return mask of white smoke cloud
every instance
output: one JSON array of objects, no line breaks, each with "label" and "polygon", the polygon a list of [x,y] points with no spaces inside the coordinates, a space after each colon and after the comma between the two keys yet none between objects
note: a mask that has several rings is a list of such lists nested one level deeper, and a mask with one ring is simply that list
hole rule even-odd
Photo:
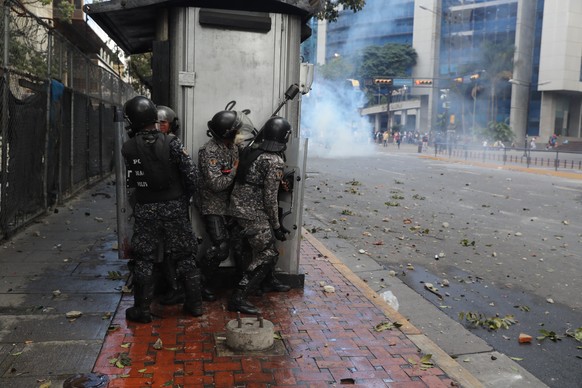
[{"label": "white smoke cloud", "polygon": [[302,132],[301,136],[309,139],[308,151],[310,156],[328,157],[332,158],[339,157],[365,156],[374,151],[374,146],[372,141],[373,127],[366,118],[360,116],[359,109],[363,106],[364,98],[363,93],[357,88],[353,88],[347,80],[343,82],[317,81],[313,84],[311,93],[303,97],[301,123]]}]

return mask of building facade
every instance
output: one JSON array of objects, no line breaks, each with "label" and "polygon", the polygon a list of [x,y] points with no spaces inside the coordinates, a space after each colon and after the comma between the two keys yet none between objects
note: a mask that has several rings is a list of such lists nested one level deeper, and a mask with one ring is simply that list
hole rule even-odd
[{"label": "building facade", "polygon": [[[422,132],[437,130],[436,123],[446,114],[448,128],[460,134],[474,134],[492,122],[508,122],[514,133],[517,146],[525,136],[546,138],[554,133],[573,140],[582,137],[582,3],[578,0],[368,0],[362,11],[354,13],[350,10],[342,10],[336,23],[317,22],[316,32],[317,42],[315,61],[321,64],[338,55],[348,55],[366,46],[393,43],[411,44],[418,54],[417,64],[411,71],[407,101],[414,100],[405,104],[399,99],[388,106],[368,107],[363,110],[380,129],[391,128],[377,115],[383,115]],[[413,83],[419,79],[432,79],[430,87]],[[394,90],[403,85],[394,85]]]}]

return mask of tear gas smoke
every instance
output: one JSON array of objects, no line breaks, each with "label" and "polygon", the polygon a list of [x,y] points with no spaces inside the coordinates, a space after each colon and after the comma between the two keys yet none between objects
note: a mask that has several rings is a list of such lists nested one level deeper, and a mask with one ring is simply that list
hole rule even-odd
[{"label": "tear gas smoke", "polygon": [[366,118],[360,116],[359,109],[364,105],[364,95],[358,88],[354,88],[347,80],[342,82],[334,81],[318,80],[312,86],[312,91],[302,99],[301,137],[309,139],[308,151],[310,156],[328,157],[330,158],[360,156],[368,155],[375,150],[372,141],[373,127]]}]

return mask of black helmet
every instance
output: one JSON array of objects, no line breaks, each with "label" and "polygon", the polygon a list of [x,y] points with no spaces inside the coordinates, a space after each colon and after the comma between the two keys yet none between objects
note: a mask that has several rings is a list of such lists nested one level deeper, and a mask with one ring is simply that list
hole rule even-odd
[{"label": "black helmet", "polygon": [[158,105],[157,108],[157,113],[158,121],[160,122],[164,121],[169,123],[169,129],[170,133],[176,135],[180,127],[179,120],[176,116],[175,112],[170,108],[166,106]]},{"label": "black helmet", "polygon": [[230,140],[234,139],[237,133],[238,129],[242,126],[242,122],[236,111],[227,110],[225,111],[220,111],[213,116],[212,120],[208,122],[208,129],[207,134],[209,137],[213,137],[219,140]]},{"label": "black helmet", "polygon": [[261,136],[263,140],[259,147],[261,149],[272,152],[277,152],[285,150],[288,140],[292,130],[290,123],[282,117],[274,116],[269,119],[264,125]]},{"label": "black helmet", "polygon": [[157,109],[154,103],[144,96],[136,96],[126,102],[123,109],[125,118],[130,125],[125,128],[130,129],[134,132],[138,132],[145,127],[149,125],[157,122]]}]

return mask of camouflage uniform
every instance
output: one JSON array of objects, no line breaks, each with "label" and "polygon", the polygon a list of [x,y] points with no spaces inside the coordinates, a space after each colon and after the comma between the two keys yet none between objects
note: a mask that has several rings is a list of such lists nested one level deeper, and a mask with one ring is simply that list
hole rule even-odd
[{"label": "camouflage uniform", "polygon": [[201,182],[200,193],[200,211],[202,215],[227,215],[229,197],[234,181],[236,170],[233,163],[239,159],[238,147],[234,145],[229,147],[223,143],[212,138],[200,148],[198,155],[198,164]]},{"label": "camouflage uniform", "polygon": [[[211,245],[206,252],[205,260],[202,264],[205,280],[205,286],[203,290],[203,297],[207,300],[215,300],[212,284],[216,283],[214,278],[221,263],[228,258],[231,246],[236,245],[232,237],[232,231],[235,226],[234,220],[227,215],[229,199],[234,182],[239,155],[239,148],[233,144],[228,145],[224,142],[213,137],[199,149],[198,161],[200,180],[199,209],[202,215]],[[240,255],[235,255],[235,260],[240,272],[244,266]],[[237,246],[236,251],[241,253],[241,249]]]},{"label": "camouflage uniform", "polygon": [[251,165],[247,174],[245,182],[237,182],[233,189],[230,201],[229,212],[237,221],[241,227],[243,236],[248,240],[255,254],[247,270],[252,271],[262,265],[270,265],[277,260],[278,252],[275,246],[275,239],[271,229],[280,229],[278,210],[278,191],[283,174],[284,164],[283,158],[279,154],[264,152]]},{"label": "camouflage uniform", "polygon": [[[275,280],[273,273],[278,257],[278,253],[275,243],[274,230],[280,231],[281,227],[278,214],[278,191],[283,174],[284,162],[282,156],[278,153],[263,152],[250,165],[246,173],[239,173],[246,176],[237,180],[234,186],[229,207],[229,213],[234,216],[239,227],[241,240],[249,246],[251,260],[229,301],[228,306],[229,311],[238,311],[254,315],[260,311],[246,299],[250,293],[259,290],[264,281],[268,278]],[[286,285],[284,290],[279,291],[285,291],[289,289]]]},{"label": "camouflage uniform", "polygon": [[196,194],[197,186],[197,168],[177,137],[166,135],[156,130],[140,132],[123,144],[122,152],[128,169],[128,186],[135,187],[134,228],[131,241],[132,257],[135,261],[134,276],[135,285],[134,296],[136,300],[134,310],[126,315],[131,316],[138,322],[148,322],[149,306],[153,297],[153,276],[154,264],[158,258],[158,246],[163,245],[169,259],[175,263],[177,275],[183,282],[186,295],[184,310],[195,316],[201,315],[200,282],[200,275],[195,263],[197,244],[188,215],[189,197]]}]

